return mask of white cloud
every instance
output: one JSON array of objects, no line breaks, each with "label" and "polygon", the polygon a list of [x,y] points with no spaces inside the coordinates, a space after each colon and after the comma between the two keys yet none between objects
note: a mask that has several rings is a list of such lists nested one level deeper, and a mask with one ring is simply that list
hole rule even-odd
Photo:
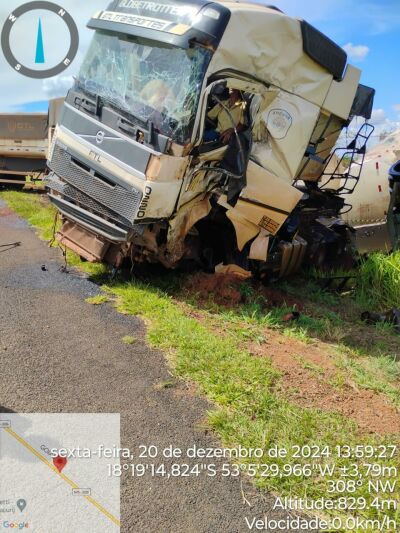
[{"label": "white cloud", "polygon": [[371,118],[371,122],[375,125],[379,125],[383,124],[388,120],[386,114],[385,110],[381,108],[377,108],[379,109],[373,109]]},{"label": "white cloud", "polygon": [[375,127],[375,135],[380,134],[384,132],[388,133],[396,130],[400,128],[400,121],[390,119],[387,115],[384,109],[379,108],[373,110],[372,115],[370,121]]},{"label": "white cloud", "polygon": [[65,95],[71,87],[73,83],[73,76],[60,76],[62,75],[47,79],[42,81],[42,87],[44,93],[48,99],[57,98]]},{"label": "white cloud", "polygon": [[[384,109],[380,108],[373,109],[371,118],[367,122],[373,125],[375,128],[368,142],[368,149],[372,148],[382,140],[387,135],[395,131],[400,129],[400,121],[392,120],[388,117]],[[338,142],[338,146],[344,146],[350,142],[364,123],[365,119],[361,117],[354,117],[348,128],[343,131]]]},{"label": "white cloud", "polygon": [[370,50],[367,46],[363,45],[354,45],[350,42],[343,46],[344,51],[345,50],[348,55],[348,59],[353,61],[356,62],[364,60],[368,54]]},{"label": "white cloud", "polygon": [[399,119],[400,117],[400,102],[399,104],[395,104],[392,106],[395,111],[399,114]]}]

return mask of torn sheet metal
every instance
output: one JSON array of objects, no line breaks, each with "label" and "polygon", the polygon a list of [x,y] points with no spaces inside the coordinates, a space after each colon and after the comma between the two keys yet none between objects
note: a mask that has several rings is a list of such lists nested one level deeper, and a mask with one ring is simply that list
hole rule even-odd
[{"label": "torn sheet metal", "polygon": [[309,141],[320,113],[320,108],[295,95],[280,90],[271,102],[268,93],[262,100],[256,120],[253,134],[254,138],[251,156],[263,167],[278,176],[290,182],[294,180],[296,176],[308,146]]},{"label": "torn sheet metal", "polygon": [[235,227],[239,251],[243,249],[246,244],[263,230],[265,234],[275,235],[302,197],[302,192],[278,178],[252,161],[249,161],[247,172],[247,186],[243,189],[235,206],[230,206],[222,196],[218,203],[228,210],[226,215]]},{"label": "torn sheet metal", "polygon": [[244,246],[260,232],[260,228],[255,224],[249,221],[239,210],[230,208],[227,212],[226,216],[232,223],[235,229],[237,241],[238,248],[239,252],[243,250]]},{"label": "torn sheet metal", "polygon": [[277,232],[303,196],[302,192],[274,175],[250,160],[247,171],[247,185],[242,191],[236,208],[251,221],[272,234]]},{"label": "torn sheet metal", "polygon": [[208,215],[211,209],[211,206],[208,195],[205,197],[201,196],[196,198],[181,208],[175,217],[170,222],[168,237],[169,242],[174,243],[183,240],[193,226],[200,220]]},{"label": "torn sheet metal", "polygon": [[266,261],[268,253],[268,249],[270,238],[266,231],[261,231],[260,233],[251,245],[249,255],[249,259],[253,260],[262,261]]},{"label": "torn sheet metal", "polygon": [[[239,71],[298,95],[302,98],[318,106],[322,105],[329,90],[333,77],[327,70],[320,66],[303,52],[303,42],[300,21],[289,17],[273,9],[269,9],[262,5],[227,2],[226,6],[231,10],[232,16],[218,48],[211,61],[207,75],[221,71]],[[246,42],[246,54],[243,53],[243,42]]]}]

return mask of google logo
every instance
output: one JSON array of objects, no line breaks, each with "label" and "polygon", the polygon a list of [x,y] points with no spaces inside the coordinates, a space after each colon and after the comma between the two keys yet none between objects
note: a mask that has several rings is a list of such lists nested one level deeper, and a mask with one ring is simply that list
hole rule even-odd
[{"label": "google logo", "polygon": [[24,522],[18,523],[20,524],[6,521],[3,522],[3,527],[6,529],[18,529],[20,530],[29,528],[29,524]]}]

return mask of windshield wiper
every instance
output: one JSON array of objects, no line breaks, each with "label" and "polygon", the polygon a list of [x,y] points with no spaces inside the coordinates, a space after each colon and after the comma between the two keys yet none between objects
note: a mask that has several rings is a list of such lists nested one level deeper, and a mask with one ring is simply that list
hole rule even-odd
[{"label": "windshield wiper", "polygon": [[75,97],[74,104],[82,108],[89,113],[99,117],[103,104],[101,97],[97,94],[87,89],[87,87],[82,84],[79,80],[75,79],[77,87],[85,94],[94,98],[95,102],[91,100],[84,98]]},{"label": "windshield wiper", "polygon": [[120,113],[129,114],[126,110],[122,109],[122,101],[115,99],[111,97],[105,97],[91,91],[87,89],[87,87],[78,82],[78,86],[83,92],[89,96],[93,97],[96,101],[92,101],[84,98],[75,97],[75,103],[86,111],[98,117],[100,117],[103,107],[107,104],[116,109]]},{"label": "windshield wiper", "polygon": [[154,139],[154,126],[152,122],[148,120],[146,125],[147,129],[137,125],[120,117],[117,123],[119,129],[135,138],[136,141],[141,143],[152,144]]},{"label": "windshield wiper", "polygon": [[99,96],[101,95],[96,95],[96,116],[100,116],[101,112],[102,109],[104,104],[102,98]]},{"label": "windshield wiper", "polygon": [[[154,124],[150,119],[145,122],[126,109],[123,109],[123,101],[117,98],[100,96],[87,88],[87,84],[76,80],[78,86],[86,95],[93,97],[96,101],[92,101],[84,98],[75,97],[75,103],[91,114],[100,118],[101,112],[104,106],[108,105],[117,112],[120,116],[117,123],[118,128],[122,131],[133,137],[138,142],[144,142],[147,144],[153,144],[154,138]],[[137,120],[140,124],[134,124]]]}]

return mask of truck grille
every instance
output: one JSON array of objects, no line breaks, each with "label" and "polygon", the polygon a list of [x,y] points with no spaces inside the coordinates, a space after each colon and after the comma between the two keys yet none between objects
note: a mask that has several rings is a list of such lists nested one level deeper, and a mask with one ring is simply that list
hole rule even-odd
[{"label": "truck grille", "polygon": [[133,228],[133,223],[124,217],[121,216],[97,202],[87,195],[74,187],[63,181],[54,173],[52,172],[45,179],[46,186],[53,191],[57,192],[67,199],[71,200],[75,203],[88,209],[98,215],[111,220],[125,227]]},{"label": "truck grille", "polygon": [[[50,168],[65,182],[72,187],[65,194],[74,200],[78,201],[83,206],[115,219],[115,214],[122,217],[132,225],[142,198],[142,193],[138,190],[127,189],[114,182],[106,176],[96,172],[95,170],[75,159],[68,152],[58,145],[55,145],[53,156],[49,164]],[[78,192],[83,193],[78,200]],[[114,215],[113,217],[109,214],[110,210]]]}]

